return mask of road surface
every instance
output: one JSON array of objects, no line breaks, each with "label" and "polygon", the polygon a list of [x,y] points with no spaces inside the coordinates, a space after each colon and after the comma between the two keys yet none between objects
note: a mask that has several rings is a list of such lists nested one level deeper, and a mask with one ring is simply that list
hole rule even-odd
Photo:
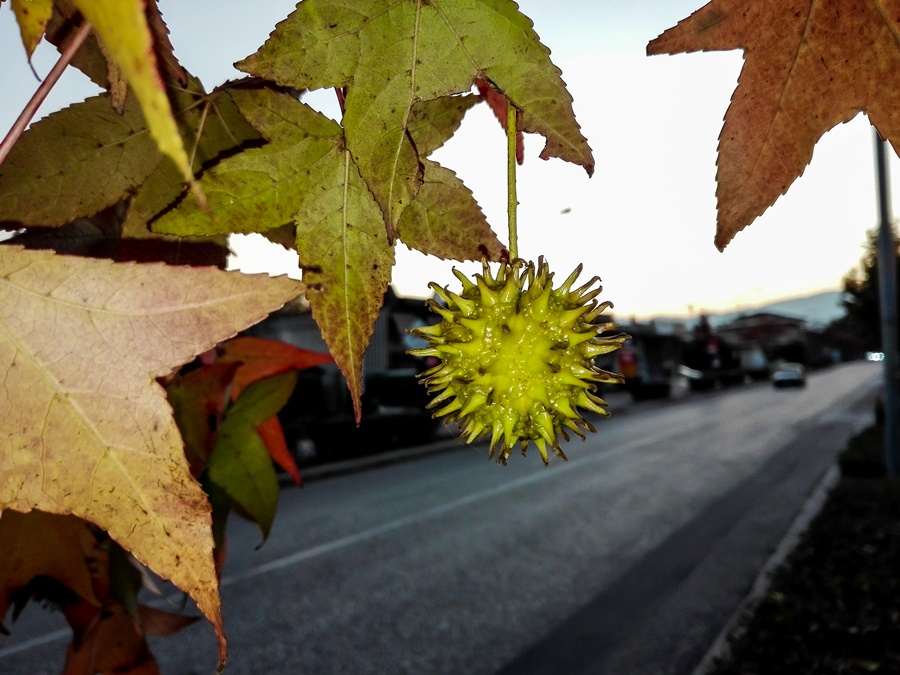
[{"label": "road surface", "polygon": [[[805,390],[776,390],[765,383],[656,403],[620,406],[619,414],[597,422],[598,434],[566,446],[570,460],[542,467],[537,451],[512,456],[506,468],[486,460],[486,446],[460,447],[412,461],[309,483],[304,489],[284,489],[272,537],[258,551],[259,531],[245,522],[233,521],[222,595],[230,652],[228,673],[628,673],[690,673],[739,603],[804,502],[852,433],[871,422],[879,368],[856,362],[813,373]],[[59,673],[67,637],[56,616],[30,607],[8,637],[0,636],[0,674]],[[151,641],[164,674],[214,673],[216,644],[209,627],[199,622],[176,636]]]}]

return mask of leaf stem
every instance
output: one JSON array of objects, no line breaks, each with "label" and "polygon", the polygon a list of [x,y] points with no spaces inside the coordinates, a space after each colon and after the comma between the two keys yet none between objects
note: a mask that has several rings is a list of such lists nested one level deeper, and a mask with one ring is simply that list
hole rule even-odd
[{"label": "leaf stem", "polygon": [[516,153],[517,131],[517,109],[507,98],[507,171],[508,205],[509,251],[510,260],[516,260],[518,256],[517,231],[517,208],[518,204],[516,186]]},{"label": "leaf stem", "polygon": [[334,90],[336,94],[339,104],[342,115],[344,114],[345,110],[346,88],[342,87],[335,87]]},{"label": "leaf stem", "polygon": [[40,85],[19,116],[6,136],[0,144],[0,165],[2,165],[16,143],[23,133],[50,91],[55,85],[75,54],[91,32],[91,24],[85,20],[62,51],[60,57],[46,78]]}]

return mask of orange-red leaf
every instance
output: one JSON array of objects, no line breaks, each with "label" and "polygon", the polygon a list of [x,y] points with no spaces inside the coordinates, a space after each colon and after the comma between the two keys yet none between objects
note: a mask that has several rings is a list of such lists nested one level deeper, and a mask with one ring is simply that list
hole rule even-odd
[{"label": "orange-red leaf", "polygon": [[278,417],[274,416],[256,427],[257,432],[262,440],[272,458],[284,471],[288,473],[297,485],[302,485],[301,477],[296,463],[287,446],[282,427]]},{"label": "orange-red leaf", "polygon": [[[481,78],[476,78],[475,83],[480,95],[488,104],[492,111],[504,130],[507,130],[508,124],[508,110],[509,102],[507,98],[493,87],[485,80]],[[516,162],[521,165],[524,159],[524,148],[523,135],[521,131],[517,131],[516,138]]]},{"label": "orange-red leaf", "polygon": [[811,159],[815,143],[828,130],[864,111],[880,134],[900,150],[900,0],[865,2],[858,0],[714,0],[648,44],[648,54],[743,49],[745,63],[720,136],[717,179],[718,225],[715,243],[722,250],[737,233],[765,211],[800,176]]},{"label": "orange-red leaf", "polygon": [[[246,336],[241,336],[223,343],[217,350],[217,360],[221,363],[241,363],[232,383],[232,400],[235,400],[246,387],[256,381],[294,369],[299,370],[333,362],[333,358],[329,355],[299,348],[284,342]],[[257,427],[257,431],[262,439],[273,460],[290,475],[297,484],[301,485],[301,478],[296,463],[287,446],[281,425],[277,417],[273,417]]]},{"label": "orange-red leaf", "polygon": [[333,362],[333,358],[329,355],[300,348],[281,341],[245,336],[240,336],[222,343],[217,350],[217,361],[221,363],[240,363],[232,384],[232,400],[236,400],[239,395],[249,384],[273,375],[280,374],[292,369],[299,370]]}]

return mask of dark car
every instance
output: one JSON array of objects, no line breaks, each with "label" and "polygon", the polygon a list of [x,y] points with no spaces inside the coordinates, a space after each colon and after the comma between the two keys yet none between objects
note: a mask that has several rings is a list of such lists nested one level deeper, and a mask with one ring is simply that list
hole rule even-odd
[{"label": "dark car", "polygon": [[804,387],[806,384],[806,373],[805,368],[802,364],[794,363],[781,363],[773,372],[771,376],[772,384],[776,387]]}]

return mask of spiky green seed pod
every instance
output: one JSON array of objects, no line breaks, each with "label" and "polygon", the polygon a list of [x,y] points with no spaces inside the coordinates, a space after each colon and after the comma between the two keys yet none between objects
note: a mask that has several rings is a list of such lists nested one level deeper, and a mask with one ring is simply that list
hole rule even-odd
[{"label": "spiky green seed pod", "polygon": [[583,270],[580,265],[557,290],[552,288],[553,273],[541,257],[537,264],[520,260],[502,263],[494,276],[486,262],[473,281],[454,268],[454,273],[463,285],[459,295],[435,284],[429,285],[447,306],[430,300],[431,309],[443,318],[440,323],[412,331],[429,342],[429,347],[410,351],[412,355],[437,357],[442,362],[418,376],[435,396],[428,408],[438,408],[434,415],[455,422],[468,443],[490,435],[490,458],[498,451],[497,460],[505,464],[514,446],[519,444],[524,455],[530,440],[537,446],[545,465],[548,461],[548,445],[561,459],[567,459],[560,446],[560,437],[568,439],[567,428],[584,439],[584,430],[596,431],[581,415],[579,408],[607,416],[606,402],[595,395],[596,383],[622,383],[621,376],[594,367],[593,358],[618,349],[629,336],[599,337],[600,333],[616,328],[614,323],[593,323],[612,303],[595,301],[601,290],[597,276],[577,289],[570,288]]}]

